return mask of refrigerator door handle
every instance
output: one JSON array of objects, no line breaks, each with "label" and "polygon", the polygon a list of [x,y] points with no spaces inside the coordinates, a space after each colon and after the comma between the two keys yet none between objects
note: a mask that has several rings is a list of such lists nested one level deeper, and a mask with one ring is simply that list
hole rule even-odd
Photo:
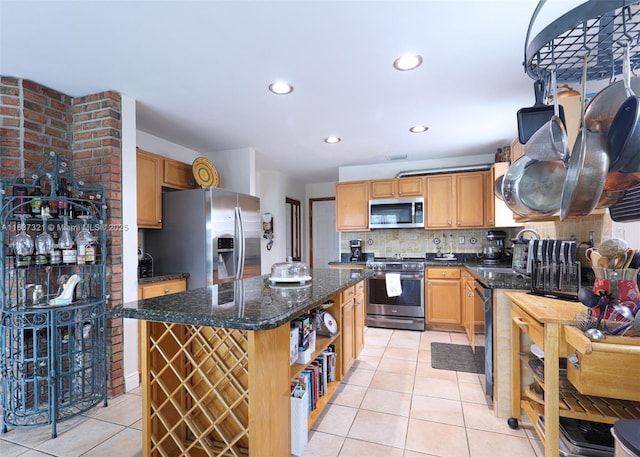
[{"label": "refrigerator door handle", "polygon": [[236,275],[236,279],[242,279],[244,273],[245,259],[245,238],[244,223],[242,215],[242,211],[240,207],[235,207],[236,219],[236,232],[238,239],[238,246],[239,248]]}]

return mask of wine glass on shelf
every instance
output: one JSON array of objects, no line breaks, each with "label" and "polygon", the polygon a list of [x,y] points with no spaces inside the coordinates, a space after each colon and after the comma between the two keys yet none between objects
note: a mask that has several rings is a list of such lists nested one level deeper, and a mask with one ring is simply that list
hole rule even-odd
[{"label": "wine glass on shelf", "polygon": [[17,266],[27,266],[20,263],[25,261],[23,260],[32,254],[33,254],[34,248],[34,242],[31,236],[26,233],[26,215],[20,215],[21,222],[19,228],[20,232],[15,236],[13,243],[14,250],[17,257]]},{"label": "wine glass on shelf", "polygon": [[87,215],[81,215],[80,217],[83,221],[82,229],[77,235],[75,241],[78,252],[78,263],[93,263],[95,260],[95,254],[91,255],[91,246],[95,243],[95,239],[87,227],[87,219],[91,216]]},{"label": "wine glass on shelf", "polygon": [[36,238],[36,248],[37,254],[45,255],[46,256],[50,256],[53,250],[55,244],[53,239],[51,235],[47,231],[47,217],[42,215],[42,232]]}]

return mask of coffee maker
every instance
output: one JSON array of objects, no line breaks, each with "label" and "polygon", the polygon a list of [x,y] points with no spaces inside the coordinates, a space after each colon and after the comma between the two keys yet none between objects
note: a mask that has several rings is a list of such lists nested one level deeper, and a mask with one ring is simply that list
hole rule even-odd
[{"label": "coffee maker", "polygon": [[350,261],[352,262],[356,262],[361,260],[362,254],[362,239],[358,239],[354,240],[350,240],[350,248],[351,252]]},{"label": "coffee maker", "polygon": [[486,238],[482,248],[482,263],[489,264],[497,264],[503,261],[505,254],[505,250],[504,241],[506,237],[506,231],[491,230],[486,233]]}]

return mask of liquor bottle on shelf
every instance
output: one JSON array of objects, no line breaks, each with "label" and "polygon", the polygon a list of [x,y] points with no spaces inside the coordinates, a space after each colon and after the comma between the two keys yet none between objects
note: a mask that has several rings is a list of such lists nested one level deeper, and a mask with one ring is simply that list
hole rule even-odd
[{"label": "liquor bottle on shelf", "polygon": [[31,215],[34,217],[40,217],[41,213],[42,203],[42,193],[40,187],[40,182],[38,181],[35,188],[31,194],[30,206],[31,210]]},{"label": "liquor bottle on shelf", "polygon": [[61,177],[59,181],[58,190],[58,201],[57,203],[58,213],[60,217],[69,216],[69,201],[68,203],[69,194],[67,181],[65,178]]},{"label": "liquor bottle on shelf", "polygon": [[26,204],[27,198],[27,189],[24,185],[24,179],[20,177],[16,179],[16,182],[13,186],[12,193],[15,198],[14,203],[14,214],[26,214],[30,212],[30,206]]},{"label": "liquor bottle on shelf", "polygon": [[71,232],[71,228],[68,224],[68,216],[63,216],[64,223],[61,231],[60,236],[58,243],[59,248],[62,252],[62,262],[65,264],[75,264],[77,259],[77,252],[74,248],[74,243],[73,238]]}]

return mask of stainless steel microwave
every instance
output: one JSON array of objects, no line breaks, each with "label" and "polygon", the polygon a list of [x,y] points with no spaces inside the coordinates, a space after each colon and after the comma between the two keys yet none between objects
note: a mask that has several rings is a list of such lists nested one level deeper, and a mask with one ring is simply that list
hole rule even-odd
[{"label": "stainless steel microwave", "polygon": [[385,199],[375,199],[369,200],[369,229],[392,228],[424,228],[424,197],[417,197],[415,198]]}]

